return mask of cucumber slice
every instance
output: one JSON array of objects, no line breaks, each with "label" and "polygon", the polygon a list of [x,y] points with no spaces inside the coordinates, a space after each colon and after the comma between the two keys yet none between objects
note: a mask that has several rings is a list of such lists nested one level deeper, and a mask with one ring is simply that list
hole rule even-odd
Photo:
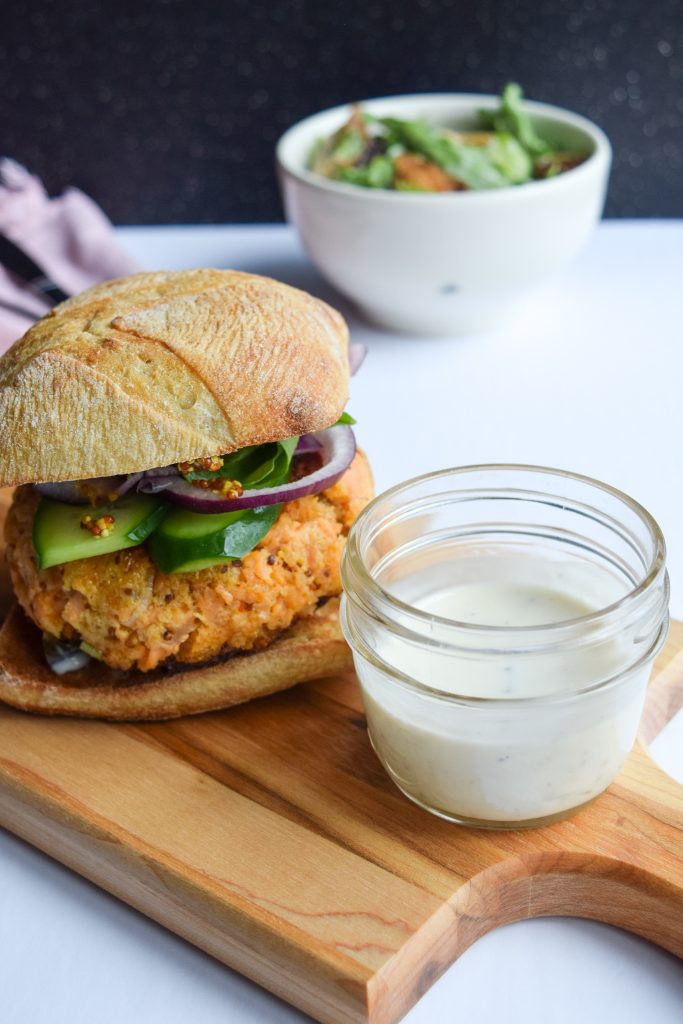
[{"label": "cucumber slice", "polygon": [[148,546],[151,557],[164,573],[192,572],[241,557],[251,551],[273,526],[280,513],[281,505],[277,504],[232,513],[214,514],[196,513],[182,509],[171,511],[151,538]]},{"label": "cucumber slice", "polygon": [[[33,542],[38,560],[39,568],[43,569],[75,560],[106,554],[141,544],[159,524],[167,512],[168,506],[156,496],[136,494],[122,497],[114,503],[94,508],[86,506],[75,506],[45,498],[41,500],[35,515],[33,530]],[[115,522],[110,534],[105,537],[96,537],[80,524],[84,515],[91,515],[95,519],[108,514],[114,516]]]}]

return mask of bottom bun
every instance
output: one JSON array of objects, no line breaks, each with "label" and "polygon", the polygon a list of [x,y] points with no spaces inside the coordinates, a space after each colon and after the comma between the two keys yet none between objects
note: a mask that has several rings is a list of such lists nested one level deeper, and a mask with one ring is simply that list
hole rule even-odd
[{"label": "bottom bun", "polygon": [[22,710],[47,714],[125,721],[169,719],[222,709],[288,688],[296,684],[351,669],[353,660],[339,628],[339,598],[331,598],[313,612],[302,617],[266,648],[253,653],[239,654],[202,666],[176,666],[175,670],[120,673],[94,661],[84,669],[61,677],[54,674],[44,660],[40,632],[16,605],[12,608],[0,632],[0,700]]}]

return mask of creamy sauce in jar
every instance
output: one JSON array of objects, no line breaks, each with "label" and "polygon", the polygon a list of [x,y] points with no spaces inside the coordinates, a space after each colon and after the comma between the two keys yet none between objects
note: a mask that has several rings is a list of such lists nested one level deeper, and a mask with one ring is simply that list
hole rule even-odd
[{"label": "creamy sauce in jar", "polygon": [[[487,702],[470,706],[409,691],[368,664],[359,666],[371,739],[385,766],[403,791],[430,809],[465,821],[522,822],[550,817],[588,802],[607,787],[630,750],[645,694],[642,674],[616,692],[609,689],[576,702],[574,692],[610,678],[629,663],[625,639],[615,636],[592,647],[567,648],[562,656],[506,652],[511,636],[507,631],[497,640],[487,636],[487,657],[423,649],[387,633],[379,638],[377,655],[410,678],[454,697],[487,698]],[[410,606],[452,622],[519,629],[568,622],[610,605],[628,590],[628,581],[608,569],[580,560],[532,560],[524,553],[480,550],[469,558],[447,559],[393,581],[392,593]],[[444,577],[460,579],[454,585],[444,586]]]},{"label": "creamy sauce in jar", "polygon": [[651,666],[667,635],[669,593],[664,540],[655,520],[637,502],[606,484],[567,471],[520,465],[461,466],[423,475],[392,488],[364,509],[348,536],[340,569],[345,593],[340,620],[352,650],[365,705],[370,738],[390,776],[408,797],[432,812],[455,821],[481,826],[514,828],[539,825],[564,817],[601,793],[616,776],[634,742]]},{"label": "creamy sauce in jar", "polygon": [[561,590],[534,584],[517,584],[505,581],[500,583],[494,582],[464,584],[430,594],[419,599],[415,606],[446,619],[479,625],[515,627],[534,626],[565,621],[585,615],[595,610],[590,604]]}]

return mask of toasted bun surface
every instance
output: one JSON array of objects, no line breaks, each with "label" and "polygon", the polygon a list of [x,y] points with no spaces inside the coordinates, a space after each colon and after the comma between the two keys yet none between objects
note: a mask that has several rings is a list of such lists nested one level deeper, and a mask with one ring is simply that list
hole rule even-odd
[{"label": "toasted bun surface", "polygon": [[1,625],[9,609],[15,600],[14,593],[4,551],[4,526],[8,510],[12,500],[13,491],[9,489],[5,490],[0,489],[0,625]]},{"label": "toasted bun surface", "polygon": [[234,271],[208,270],[139,274],[98,285],[54,308],[0,359],[0,422],[4,441],[0,447],[0,486],[130,473],[325,428],[339,417],[348,397],[348,329],[339,313],[306,293],[264,277]]},{"label": "toasted bun surface", "polygon": [[112,720],[165,720],[224,708],[285,689],[295,684],[353,668],[351,654],[341,635],[338,622],[339,598],[332,598],[311,614],[300,619],[265,650],[231,657],[221,662],[174,673],[116,673],[96,661],[82,670],[61,678],[52,672],[43,659],[39,632],[16,605],[11,611],[0,631],[0,700],[23,710],[51,715],[65,715]]}]

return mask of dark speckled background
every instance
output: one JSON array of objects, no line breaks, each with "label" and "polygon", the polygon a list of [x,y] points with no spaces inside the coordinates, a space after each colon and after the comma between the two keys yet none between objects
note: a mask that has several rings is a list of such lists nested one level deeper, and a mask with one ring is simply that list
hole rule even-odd
[{"label": "dark speckled background", "polygon": [[570,107],[597,121],[613,140],[615,160],[607,212],[611,216],[683,216],[683,3],[679,0],[517,0],[513,2],[445,0],[343,0],[281,0],[268,3],[251,0],[119,0],[5,0],[0,7],[0,120],[3,150],[41,174],[52,191],[74,182],[95,197],[117,223],[275,221],[282,216],[272,164],[273,144],[283,129],[308,113],[349,99],[407,91],[497,91],[508,78],[520,81],[530,96]]}]

